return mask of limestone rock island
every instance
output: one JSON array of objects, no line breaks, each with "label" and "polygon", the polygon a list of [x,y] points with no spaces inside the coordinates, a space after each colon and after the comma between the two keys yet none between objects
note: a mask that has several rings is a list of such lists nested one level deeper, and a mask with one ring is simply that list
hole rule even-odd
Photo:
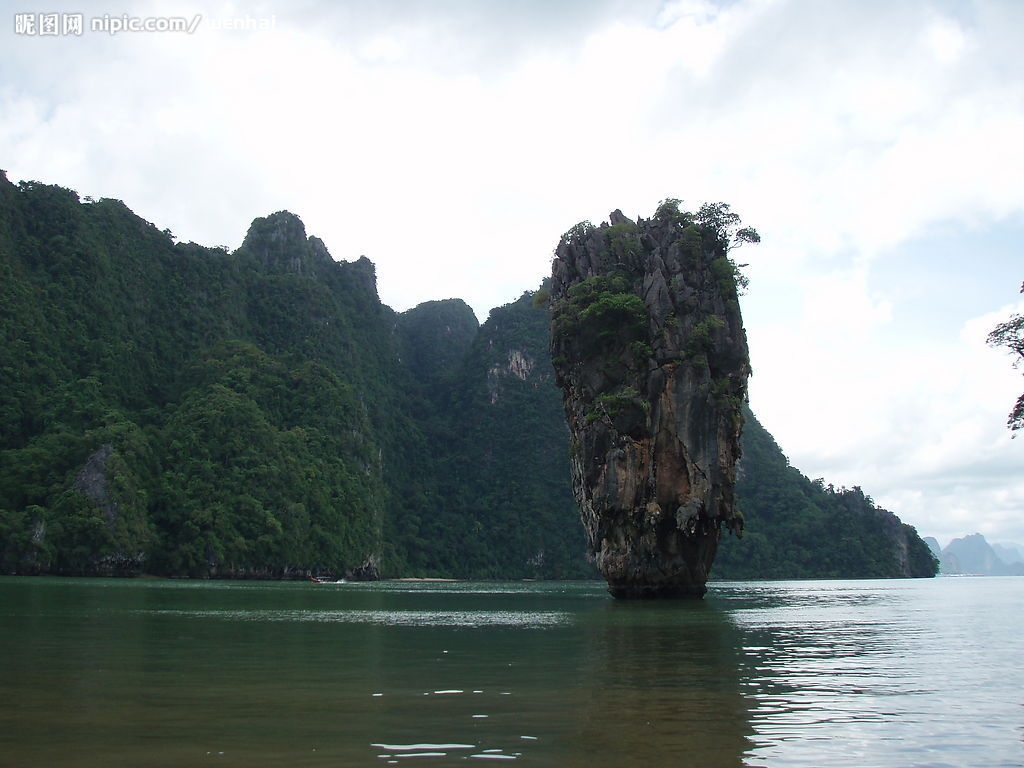
[{"label": "limestone rock island", "polygon": [[574,492],[595,561],[615,597],[703,597],[723,527],[739,533],[743,528],[734,493],[750,359],[737,296],[745,280],[728,254],[736,245],[760,240],[753,228],[740,228],[740,219],[724,203],[706,204],[695,214],[680,210],[678,200],[663,201],[651,219],[632,221],[617,210],[599,227],[583,221],[565,234],[556,249],[550,290],[552,359],[571,435],[570,457]]}]

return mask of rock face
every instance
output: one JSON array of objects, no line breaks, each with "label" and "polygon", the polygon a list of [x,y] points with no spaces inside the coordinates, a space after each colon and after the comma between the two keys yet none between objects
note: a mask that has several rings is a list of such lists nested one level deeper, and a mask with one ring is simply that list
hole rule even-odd
[{"label": "rock face", "polygon": [[632,221],[616,210],[599,228],[584,222],[563,235],[553,260],[551,289],[552,357],[571,435],[571,463],[574,491],[595,561],[616,597],[702,597],[723,527],[739,531],[743,522],[735,506],[734,489],[750,361],[738,301],[737,280],[744,281],[727,255],[731,244],[759,239],[752,229],[738,230],[739,219],[724,204],[706,205],[696,214],[680,211],[676,200],[663,202],[652,220]]},{"label": "rock face", "polygon": [[105,444],[90,456],[85,465],[76,475],[73,488],[86,496],[96,504],[104,512],[108,528],[113,528],[118,513],[117,504],[110,496],[109,489],[107,462],[113,453],[113,446]]},{"label": "rock face", "polygon": [[299,217],[287,211],[281,211],[253,220],[241,247],[255,255],[265,270],[271,273],[289,273],[303,275],[313,275],[321,265],[332,265],[333,260],[323,242],[317,237],[307,237],[304,225]]}]

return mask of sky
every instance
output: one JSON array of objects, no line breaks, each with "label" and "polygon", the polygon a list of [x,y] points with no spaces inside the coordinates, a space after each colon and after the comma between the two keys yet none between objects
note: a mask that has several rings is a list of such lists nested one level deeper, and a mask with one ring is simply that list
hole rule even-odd
[{"label": "sky", "polygon": [[[752,356],[751,407],[798,470],[838,486],[855,486],[941,544],[978,531],[994,542],[1024,542],[1024,439],[1012,439],[1005,420],[1024,383],[1008,352],[986,345],[987,332],[1024,305],[1024,47],[1024,3],[1014,0],[297,0],[260,3],[109,0],[68,4],[24,0],[0,11],[0,113],[0,165],[12,181],[35,180],[75,189],[81,196],[115,198],[180,240],[236,249],[253,218],[288,209],[341,260],[372,259],[382,302],[401,312],[429,299],[463,298],[483,322],[489,311],[539,287],[561,235],[580,220],[605,221],[612,210],[647,219],[665,197],[679,198],[691,211],[704,202],[726,201],[763,239],[732,253],[751,281],[741,303]],[[58,13],[56,35],[38,34],[51,13]]]}]

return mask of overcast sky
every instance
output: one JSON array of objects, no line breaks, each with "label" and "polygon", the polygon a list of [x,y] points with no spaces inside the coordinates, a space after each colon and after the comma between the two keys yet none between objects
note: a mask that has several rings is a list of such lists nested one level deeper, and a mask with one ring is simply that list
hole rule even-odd
[{"label": "overcast sky", "polygon": [[[836,485],[854,485],[940,543],[978,531],[993,541],[1024,542],[1024,438],[1012,440],[1004,422],[1024,383],[1007,353],[985,346],[992,326],[1024,305],[1024,47],[1024,2],[911,0],[683,0],[299,0],[261,3],[169,2],[34,3],[6,6],[0,32],[0,164],[12,181],[37,180],[76,189],[82,196],[121,198],[136,213],[185,241],[237,248],[252,219],[284,208],[298,214],[338,260],[367,256],[376,264],[380,298],[398,311],[432,299],[463,297],[480,317],[540,285],[560,235],[580,220],[604,221],[613,209],[648,218],[663,198],[728,202],[764,240],[735,253],[751,280],[742,306],[752,354],[751,406],[797,468]],[[152,28],[182,17],[195,31],[92,31],[93,18],[111,30],[130,17]],[[54,11],[61,15],[55,36],[29,34],[26,24]],[[82,13],[82,34],[64,33],[65,14]]]}]

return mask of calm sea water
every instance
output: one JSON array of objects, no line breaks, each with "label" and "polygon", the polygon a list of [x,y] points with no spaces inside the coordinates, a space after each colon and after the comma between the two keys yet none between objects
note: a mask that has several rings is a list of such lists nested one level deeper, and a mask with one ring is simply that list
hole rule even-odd
[{"label": "calm sea water", "polygon": [[414,583],[336,584],[0,578],[0,766],[302,766],[445,765],[500,761],[546,766],[888,766],[1024,766],[1023,578],[948,578],[935,580],[717,583],[703,602],[616,602],[597,583]]}]

